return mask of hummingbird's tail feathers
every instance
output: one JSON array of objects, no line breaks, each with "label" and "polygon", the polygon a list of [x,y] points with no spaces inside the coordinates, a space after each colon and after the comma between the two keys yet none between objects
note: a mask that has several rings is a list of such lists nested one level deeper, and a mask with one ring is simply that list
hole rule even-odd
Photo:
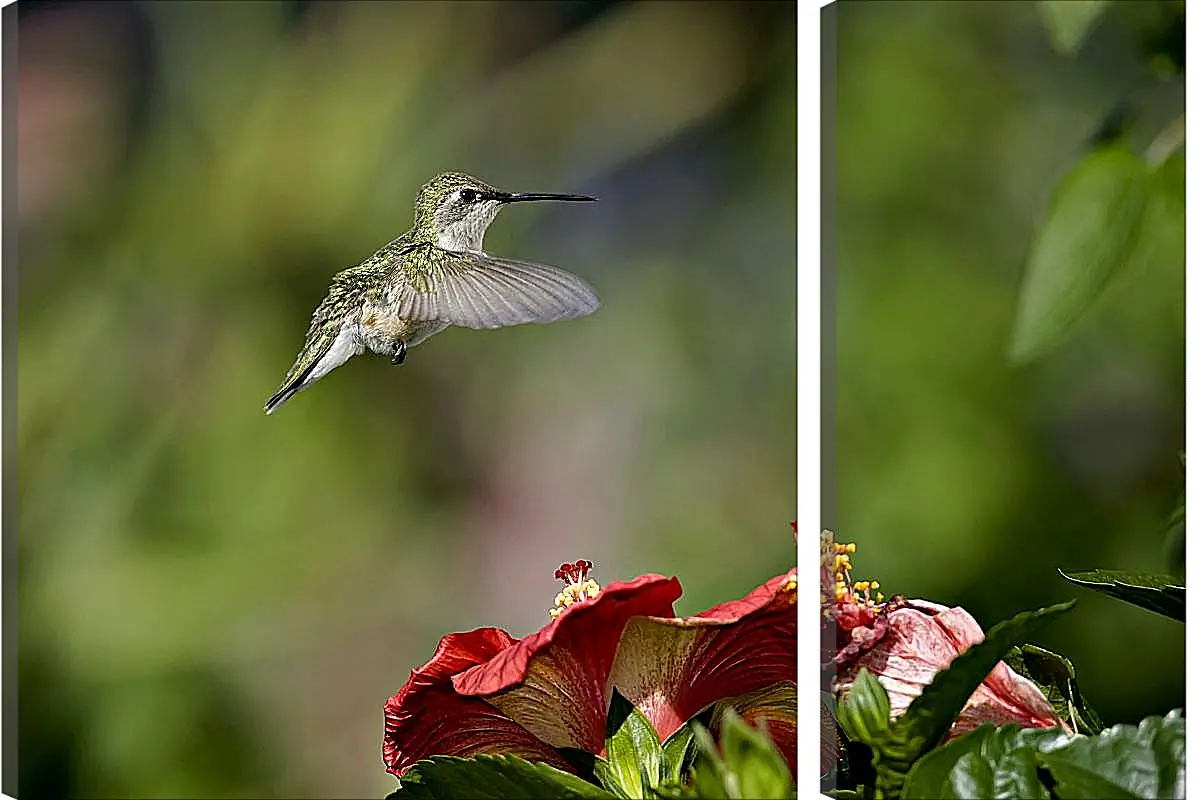
[{"label": "hummingbird's tail feathers", "polygon": [[270,415],[276,411],[280,406],[304,388],[300,380],[296,380],[288,383],[271,397],[266,403],[264,409],[266,414]]},{"label": "hummingbird's tail feathers", "polygon": [[579,277],[555,267],[491,256],[485,253],[441,251],[443,255],[430,273],[422,291],[411,284],[402,284],[398,298],[398,316],[415,321],[436,320],[467,328],[488,329],[527,323],[546,323],[588,315],[597,309],[600,303],[592,287]]},{"label": "hummingbird's tail feathers", "polygon": [[316,330],[309,335],[306,345],[280,388],[265,404],[265,413],[271,414],[286,401],[362,351],[362,346],[354,339],[353,326],[342,324],[339,329],[329,326]]},{"label": "hummingbird's tail feathers", "polygon": [[296,394],[311,385],[317,379],[312,377],[312,373],[320,362],[320,358],[312,359],[300,373],[293,369],[287,379],[274,395],[267,400],[264,409],[267,416],[275,412],[279,407]]},{"label": "hummingbird's tail feathers", "polygon": [[316,333],[309,336],[306,347],[292,367],[282,385],[267,401],[264,408],[266,414],[270,415],[289,399],[315,381],[318,376],[312,376],[313,372],[323,359],[333,342],[333,337],[322,336]]}]

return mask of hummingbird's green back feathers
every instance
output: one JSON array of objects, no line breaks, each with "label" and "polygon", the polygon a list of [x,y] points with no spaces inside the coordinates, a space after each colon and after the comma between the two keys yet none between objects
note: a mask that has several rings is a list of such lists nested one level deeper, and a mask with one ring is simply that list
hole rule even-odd
[{"label": "hummingbird's green back feathers", "polygon": [[474,329],[488,329],[527,323],[547,323],[586,315],[597,309],[599,301],[591,286],[577,276],[554,267],[493,256],[480,251],[449,252],[430,243],[417,248],[405,256],[402,268],[393,276],[387,290],[388,302],[394,303],[398,317],[415,321],[437,321]]}]

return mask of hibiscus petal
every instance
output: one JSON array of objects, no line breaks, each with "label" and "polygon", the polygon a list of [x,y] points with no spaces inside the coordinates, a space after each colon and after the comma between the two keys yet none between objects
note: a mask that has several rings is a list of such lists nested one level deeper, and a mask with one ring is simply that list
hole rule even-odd
[{"label": "hibiscus petal", "polygon": [[511,754],[533,761],[545,762],[565,771],[575,771],[557,752],[524,728],[481,699],[459,696],[449,687],[441,686],[425,690],[416,703],[407,702],[402,708],[397,696],[387,701],[385,709],[386,727],[383,745],[383,760],[389,773],[400,776],[418,761],[436,755],[467,757],[483,754]]},{"label": "hibiscus petal", "polygon": [[516,640],[500,628],[480,628],[469,632],[448,634],[442,638],[432,657],[426,664],[412,672],[412,679],[425,683],[439,683],[476,664],[484,663],[510,647]]},{"label": "hibiscus petal", "polygon": [[970,698],[951,730],[948,739],[952,739],[989,722],[998,726],[1012,722],[1025,727],[1061,727],[1069,733],[1073,732],[1068,724],[1059,718],[1056,711],[1038,687],[1028,679],[1016,673],[1002,661]]},{"label": "hibiscus petal", "polygon": [[882,637],[848,669],[839,676],[838,683],[852,683],[859,669],[865,667],[878,678],[889,694],[892,718],[901,715],[941,669],[945,668],[958,653],[974,642],[974,632],[982,639],[982,632],[972,619],[975,630],[971,631],[966,619],[954,613],[945,625],[939,623],[938,616],[953,610],[922,601],[908,601],[908,605],[886,614],[887,628]]},{"label": "hibiscus petal", "polygon": [[558,753],[525,729],[483,701],[457,696],[451,684],[451,676],[469,666],[487,661],[513,644],[515,640],[498,628],[483,628],[471,632],[450,634],[442,639],[431,659],[423,666],[413,671],[409,680],[385,705],[385,728],[382,756],[388,771],[399,776],[418,760],[434,755],[470,756],[482,753],[511,753],[531,760],[548,762],[562,769],[571,769]]},{"label": "hibiscus petal", "polygon": [[[726,711],[732,709],[749,725],[756,728],[764,726],[769,736],[788,763],[791,775],[796,776],[796,723],[797,697],[795,681],[783,681],[759,690],[715,703],[711,723],[711,730],[719,739],[722,721]],[[829,763],[832,768],[837,756],[836,744],[832,749],[833,757]],[[829,768],[825,767],[826,760],[823,755],[823,775],[828,774]]]},{"label": "hibiscus petal", "polygon": [[[949,665],[958,654],[984,639],[983,631],[971,615],[962,608],[952,608],[922,600],[908,600],[905,606],[887,614],[888,627],[882,638],[835,680],[836,691],[841,692],[852,683],[859,668],[864,667],[874,674],[889,694],[892,718],[901,715],[938,673]],[[1000,662],[966,703],[948,738],[953,738],[988,722],[998,725],[1016,723],[1026,727],[1061,727],[1069,731],[1037,686],[1011,670],[1004,662]]]},{"label": "hibiscus petal", "polygon": [[750,693],[779,682],[796,680],[796,570],[767,581],[741,600],[725,602],[691,618],[638,617],[626,624],[611,675],[611,683],[647,716],[662,739],[666,739],[686,721],[718,700]]},{"label": "hibiscus petal", "polygon": [[629,618],[642,615],[672,615],[672,603],[682,594],[678,580],[657,575],[646,575],[629,582],[611,582],[594,598],[567,607],[551,624],[502,651],[484,664],[475,665],[452,679],[459,694],[479,696],[555,748],[572,747],[600,755],[604,747],[606,715],[611,691],[609,677],[619,640]]}]

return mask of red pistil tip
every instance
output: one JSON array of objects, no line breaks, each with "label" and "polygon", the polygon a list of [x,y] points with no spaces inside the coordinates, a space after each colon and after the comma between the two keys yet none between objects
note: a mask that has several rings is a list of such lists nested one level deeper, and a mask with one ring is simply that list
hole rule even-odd
[{"label": "red pistil tip", "polygon": [[555,577],[565,582],[566,585],[581,583],[585,581],[588,577],[588,573],[593,568],[593,563],[587,560],[579,560],[574,563],[564,563],[555,571]]},{"label": "red pistil tip", "polygon": [[565,582],[565,589],[556,596],[553,609],[548,610],[553,620],[568,606],[596,597],[600,591],[599,585],[593,580],[588,577],[593,565],[591,561],[579,560],[573,563],[564,563],[555,571],[555,577]]}]

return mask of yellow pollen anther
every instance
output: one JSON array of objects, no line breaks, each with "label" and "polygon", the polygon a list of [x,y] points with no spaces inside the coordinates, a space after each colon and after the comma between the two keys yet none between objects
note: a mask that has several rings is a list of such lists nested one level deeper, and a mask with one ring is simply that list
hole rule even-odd
[{"label": "yellow pollen anther", "polygon": [[[833,542],[833,548],[828,551],[833,557],[827,556],[823,563],[832,567],[834,575],[834,595],[836,602],[845,605],[852,605],[874,610],[883,600],[883,595],[878,592],[879,582],[874,580],[853,580],[852,575],[853,565],[850,555],[857,551],[856,543],[845,543]],[[823,535],[829,537],[828,533]]]},{"label": "yellow pollen anther", "polygon": [[570,582],[565,587],[555,598],[554,607],[548,610],[553,620],[566,608],[576,603],[595,598],[600,592],[600,585],[594,579],[588,579],[581,582]]}]

